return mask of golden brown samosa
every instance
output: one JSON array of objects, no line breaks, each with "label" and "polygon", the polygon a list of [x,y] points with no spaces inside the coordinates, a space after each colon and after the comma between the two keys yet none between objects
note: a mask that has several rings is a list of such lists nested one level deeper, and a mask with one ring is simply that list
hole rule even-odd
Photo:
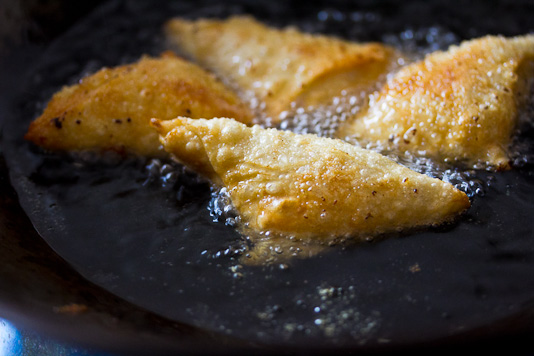
[{"label": "golden brown samosa", "polygon": [[291,103],[295,102],[298,107],[330,104],[333,97],[339,95],[345,89],[352,93],[358,93],[375,88],[377,81],[387,73],[397,58],[396,52],[391,48],[377,43],[358,44],[328,36],[303,33],[294,28],[278,29],[267,26],[248,16],[235,16],[225,20],[203,19],[193,21],[177,18],[169,21],[164,28],[171,43],[178,47],[179,51],[219,75],[228,79],[246,92],[253,92],[258,99],[265,104],[265,111],[276,123],[280,113],[291,108]]},{"label": "golden brown samosa", "polygon": [[246,227],[253,231],[268,232],[275,236],[295,237],[300,240],[317,240],[327,242],[340,237],[363,239],[387,233],[450,222],[470,206],[469,197],[449,184],[408,169],[377,153],[356,147],[340,140],[319,137],[314,135],[302,135],[275,129],[265,129],[258,126],[249,127],[232,119],[195,120],[183,117],[168,121],[151,120],[160,134],[160,139],[165,149],[179,161],[207,177],[217,186],[226,188],[230,198]]},{"label": "golden brown samosa", "polygon": [[195,118],[201,117],[230,116],[244,122],[250,122],[252,115],[247,106],[243,104],[235,94],[203,69],[170,53],[166,53],[159,58],[144,57],[135,63],[111,68],[105,68],[81,80],[78,84],[66,87],[55,94],[40,117],[31,123],[25,138],[48,150],[73,151],[91,150],[96,151],[113,150],[123,153],[131,153],[144,156],[159,156],[165,153],[160,147],[157,134],[150,126],[149,122],[152,117],[170,119],[180,115],[185,115]]},{"label": "golden brown samosa", "polygon": [[463,162],[471,167],[491,167],[504,170],[510,166],[508,150],[518,124],[518,115],[527,100],[534,73],[534,35],[511,38],[489,36],[465,42],[458,46],[451,47],[448,51],[431,53],[423,60],[403,68],[387,82],[383,88],[371,96],[367,109],[359,112],[355,118],[339,129],[338,137],[353,136],[357,139],[449,161]]}]

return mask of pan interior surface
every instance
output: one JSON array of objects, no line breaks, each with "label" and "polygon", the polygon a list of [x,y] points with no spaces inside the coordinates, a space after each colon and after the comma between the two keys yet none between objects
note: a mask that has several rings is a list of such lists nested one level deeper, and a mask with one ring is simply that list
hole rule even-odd
[{"label": "pan interior surface", "polygon": [[[289,2],[258,2],[234,1],[222,5],[209,1],[166,3],[150,6],[139,0],[107,3],[51,45],[28,77],[25,89],[4,128],[4,151],[12,181],[22,205],[41,237],[85,278],[125,300],[167,318],[224,335],[273,345],[296,346],[330,345],[344,347],[420,343],[461,334],[522,314],[534,302],[534,182],[532,128],[525,129],[514,169],[508,172],[454,171],[447,176],[472,195],[472,209],[454,226],[353,246],[335,246],[318,256],[262,266],[248,266],[240,260],[246,244],[233,227],[225,224],[215,212],[210,186],[193,174],[167,162],[129,158],[124,160],[114,156],[75,158],[41,151],[22,139],[30,121],[40,113],[54,92],[103,67],[132,62],[144,54],[156,55],[165,50],[160,27],[170,16],[224,18],[235,13],[248,13],[274,26],[294,25],[305,31],[335,35],[355,41],[383,41],[419,53],[441,49],[465,39],[488,34],[520,35],[533,30],[527,19],[534,14],[534,6],[504,5],[489,11],[483,2],[471,2],[469,15],[438,1],[409,3],[379,2],[313,4],[305,7]],[[506,7],[502,21],[487,21],[500,7]],[[178,169],[172,180],[166,180],[165,169]]]}]

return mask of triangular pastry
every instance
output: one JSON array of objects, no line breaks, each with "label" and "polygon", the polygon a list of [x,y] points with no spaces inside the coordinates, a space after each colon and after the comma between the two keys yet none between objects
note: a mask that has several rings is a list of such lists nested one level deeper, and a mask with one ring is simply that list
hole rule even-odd
[{"label": "triangular pastry", "polygon": [[255,97],[265,104],[265,111],[276,123],[280,113],[291,108],[291,103],[295,102],[297,107],[304,107],[330,104],[333,97],[340,95],[343,89],[355,94],[374,89],[380,77],[384,77],[396,60],[396,52],[391,48],[378,43],[353,43],[329,36],[303,33],[292,27],[281,29],[269,27],[248,16],[235,16],[226,20],[202,19],[194,21],[176,18],[169,21],[164,28],[171,43],[177,47],[179,52],[189,57],[238,86],[242,91],[254,93]]},{"label": "triangular pastry", "polygon": [[491,167],[504,170],[509,167],[509,155],[508,150],[518,124],[518,116],[527,101],[534,74],[534,35],[509,38],[490,36],[465,42],[458,46],[451,47],[448,51],[431,53],[423,60],[404,67],[387,82],[385,86],[371,96],[368,107],[358,113],[354,119],[340,128],[337,136],[341,138],[352,136],[360,140],[449,161],[463,162],[472,167]]},{"label": "triangular pastry", "polygon": [[150,119],[156,116],[163,119],[170,119],[180,115],[185,115],[195,118],[201,117],[230,116],[244,122],[251,121],[251,113],[235,94],[203,69],[167,52],[160,58],[144,57],[135,63],[111,68],[104,68],[94,74],[84,78],[77,84],[66,87],[55,94],[40,117],[31,123],[25,138],[46,149],[72,151],[97,150],[113,150],[123,153],[131,153],[144,156],[159,156],[165,153],[160,147],[157,133],[149,125]]},{"label": "triangular pastry", "polygon": [[217,186],[226,188],[232,203],[240,215],[245,226],[253,231],[268,232],[272,235],[324,241],[347,237],[365,239],[382,234],[450,222],[470,206],[468,197],[450,184],[415,172],[377,153],[356,147],[340,140],[319,137],[314,135],[302,135],[275,129],[265,129],[258,126],[249,127],[232,119],[195,120],[181,117],[171,121],[160,121],[153,118],[152,123],[160,133],[160,139],[165,149],[179,161],[207,177]]}]

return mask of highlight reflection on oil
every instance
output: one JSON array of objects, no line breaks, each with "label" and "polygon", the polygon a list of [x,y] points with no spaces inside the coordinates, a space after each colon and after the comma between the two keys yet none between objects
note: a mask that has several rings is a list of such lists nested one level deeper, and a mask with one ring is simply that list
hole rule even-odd
[{"label": "highlight reflection on oil", "polygon": [[68,345],[39,335],[32,331],[17,328],[16,326],[4,319],[0,318],[0,356],[55,356],[59,355],[64,356],[113,356],[110,354],[91,351],[81,348]]},{"label": "highlight reflection on oil", "polygon": [[11,324],[5,320],[0,319],[0,341],[1,339],[0,348],[0,356],[22,355],[21,336],[17,329]]}]

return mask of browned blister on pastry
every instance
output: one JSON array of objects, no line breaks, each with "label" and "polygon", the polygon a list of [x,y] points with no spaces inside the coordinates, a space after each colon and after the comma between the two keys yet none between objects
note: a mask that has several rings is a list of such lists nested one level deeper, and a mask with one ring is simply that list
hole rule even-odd
[{"label": "browned blister on pastry", "polygon": [[146,156],[159,156],[165,153],[160,147],[157,133],[151,128],[149,122],[152,117],[170,119],[182,114],[195,118],[201,117],[229,116],[248,123],[251,119],[251,113],[235,94],[203,69],[174,55],[168,53],[159,58],[144,57],[135,63],[111,68],[104,68],[94,74],[84,78],[76,85],[65,87],[53,96],[41,116],[31,123],[25,138],[46,149],[66,151],[109,150]]},{"label": "browned blister on pastry", "polygon": [[173,19],[166,24],[166,32],[171,42],[184,54],[221,76],[229,79],[244,91],[252,92],[256,98],[265,104],[265,111],[276,122],[281,112],[290,109],[292,101],[298,107],[302,106],[331,104],[332,99],[346,89],[353,94],[375,88],[377,81],[386,74],[398,57],[392,48],[376,43],[353,43],[329,36],[306,34],[294,28],[278,29],[266,26],[247,16],[236,16],[225,20],[204,19],[193,21],[181,19]]},{"label": "browned blister on pastry", "polygon": [[192,120],[187,117],[168,121],[153,120],[153,124],[159,132],[165,149],[180,161],[208,177],[217,186],[226,188],[232,203],[239,213],[244,224],[254,231],[269,232],[275,236],[295,237],[300,240],[315,240],[328,242],[340,237],[364,239],[383,234],[450,222],[470,206],[469,198],[462,192],[447,183],[410,170],[377,153],[356,147],[343,141],[310,135],[301,135],[286,131],[262,128],[258,126],[249,127],[230,119]]},{"label": "browned blister on pastry", "polygon": [[354,136],[358,139],[375,143],[440,159],[463,162],[474,167],[491,167],[504,170],[509,167],[509,147],[518,125],[519,113],[529,99],[528,95],[534,74],[534,35],[511,38],[490,36],[465,42],[446,51],[429,54],[425,59],[405,67],[389,80],[383,88],[371,96],[368,107],[357,114],[353,121],[340,128],[338,137]]}]

